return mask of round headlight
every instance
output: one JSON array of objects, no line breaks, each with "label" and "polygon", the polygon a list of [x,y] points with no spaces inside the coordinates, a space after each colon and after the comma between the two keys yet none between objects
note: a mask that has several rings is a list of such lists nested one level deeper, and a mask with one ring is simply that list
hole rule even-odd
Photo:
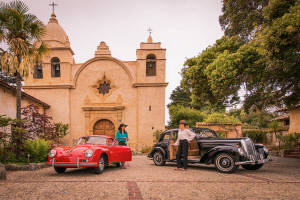
[{"label": "round headlight", "polygon": [[264,152],[268,154],[269,150],[264,146],[263,148]]},{"label": "round headlight", "polygon": [[85,151],[85,157],[89,158],[92,157],[93,153],[93,151],[89,149]]},{"label": "round headlight", "polygon": [[238,148],[238,151],[241,156],[245,156],[245,153],[243,149],[242,148]]},{"label": "round headlight", "polygon": [[56,151],[55,150],[51,150],[49,153],[49,157],[54,157],[56,155]]}]

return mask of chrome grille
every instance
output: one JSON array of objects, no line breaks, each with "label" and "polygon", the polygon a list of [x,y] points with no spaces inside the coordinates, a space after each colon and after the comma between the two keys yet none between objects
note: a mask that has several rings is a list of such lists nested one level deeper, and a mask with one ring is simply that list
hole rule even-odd
[{"label": "chrome grille", "polygon": [[244,149],[246,152],[248,158],[252,160],[256,160],[257,158],[257,156],[254,144],[250,138],[248,138],[242,141],[242,142]]}]

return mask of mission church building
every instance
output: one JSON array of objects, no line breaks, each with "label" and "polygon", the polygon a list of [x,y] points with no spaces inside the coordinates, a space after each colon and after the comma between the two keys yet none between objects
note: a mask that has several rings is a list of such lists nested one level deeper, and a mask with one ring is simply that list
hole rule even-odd
[{"label": "mission church building", "polygon": [[165,89],[167,85],[165,78],[166,57],[166,49],[162,48],[160,42],[154,43],[150,34],[147,42],[140,42],[140,48],[136,50],[137,59],[133,61],[122,61],[112,56],[109,48],[105,42],[101,41],[96,50],[93,58],[83,63],[75,63],[73,57],[74,53],[70,45],[68,37],[53,13],[46,27],[46,34],[42,39],[47,45],[49,49],[49,53],[43,58],[42,64],[34,67],[34,74],[26,79],[23,87],[25,92],[33,96],[50,105],[46,112],[48,115],[52,116],[55,122],[61,122],[69,124],[69,133],[64,140],[66,144],[72,144],[81,136],[96,134],[101,134],[110,136],[114,138],[118,127],[121,122],[128,124],[127,131],[129,135],[129,144],[132,148],[140,150],[145,147],[153,144],[153,131],[165,128]]}]

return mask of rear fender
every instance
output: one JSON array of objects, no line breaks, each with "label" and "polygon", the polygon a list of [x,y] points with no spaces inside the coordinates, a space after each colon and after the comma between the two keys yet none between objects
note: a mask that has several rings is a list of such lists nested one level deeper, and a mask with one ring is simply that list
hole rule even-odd
[{"label": "rear fender", "polygon": [[216,146],[208,151],[208,152],[203,155],[200,161],[201,163],[212,164],[216,155],[223,152],[226,153],[233,155],[235,158],[235,160],[238,160],[239,156],[238,149],[237,147],[229,146]]}]

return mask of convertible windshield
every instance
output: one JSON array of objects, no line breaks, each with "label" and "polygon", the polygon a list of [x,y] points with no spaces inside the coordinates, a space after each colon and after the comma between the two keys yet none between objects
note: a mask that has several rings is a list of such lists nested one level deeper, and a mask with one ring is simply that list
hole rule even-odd
[{"label": "convertible windshield", "polygon": [[81,137],[78,141],[77,143],[78,145],[83,144],[93,144],[106,145],[106,139],[108,138],[96,136],[91,136],[89,137]]}]

